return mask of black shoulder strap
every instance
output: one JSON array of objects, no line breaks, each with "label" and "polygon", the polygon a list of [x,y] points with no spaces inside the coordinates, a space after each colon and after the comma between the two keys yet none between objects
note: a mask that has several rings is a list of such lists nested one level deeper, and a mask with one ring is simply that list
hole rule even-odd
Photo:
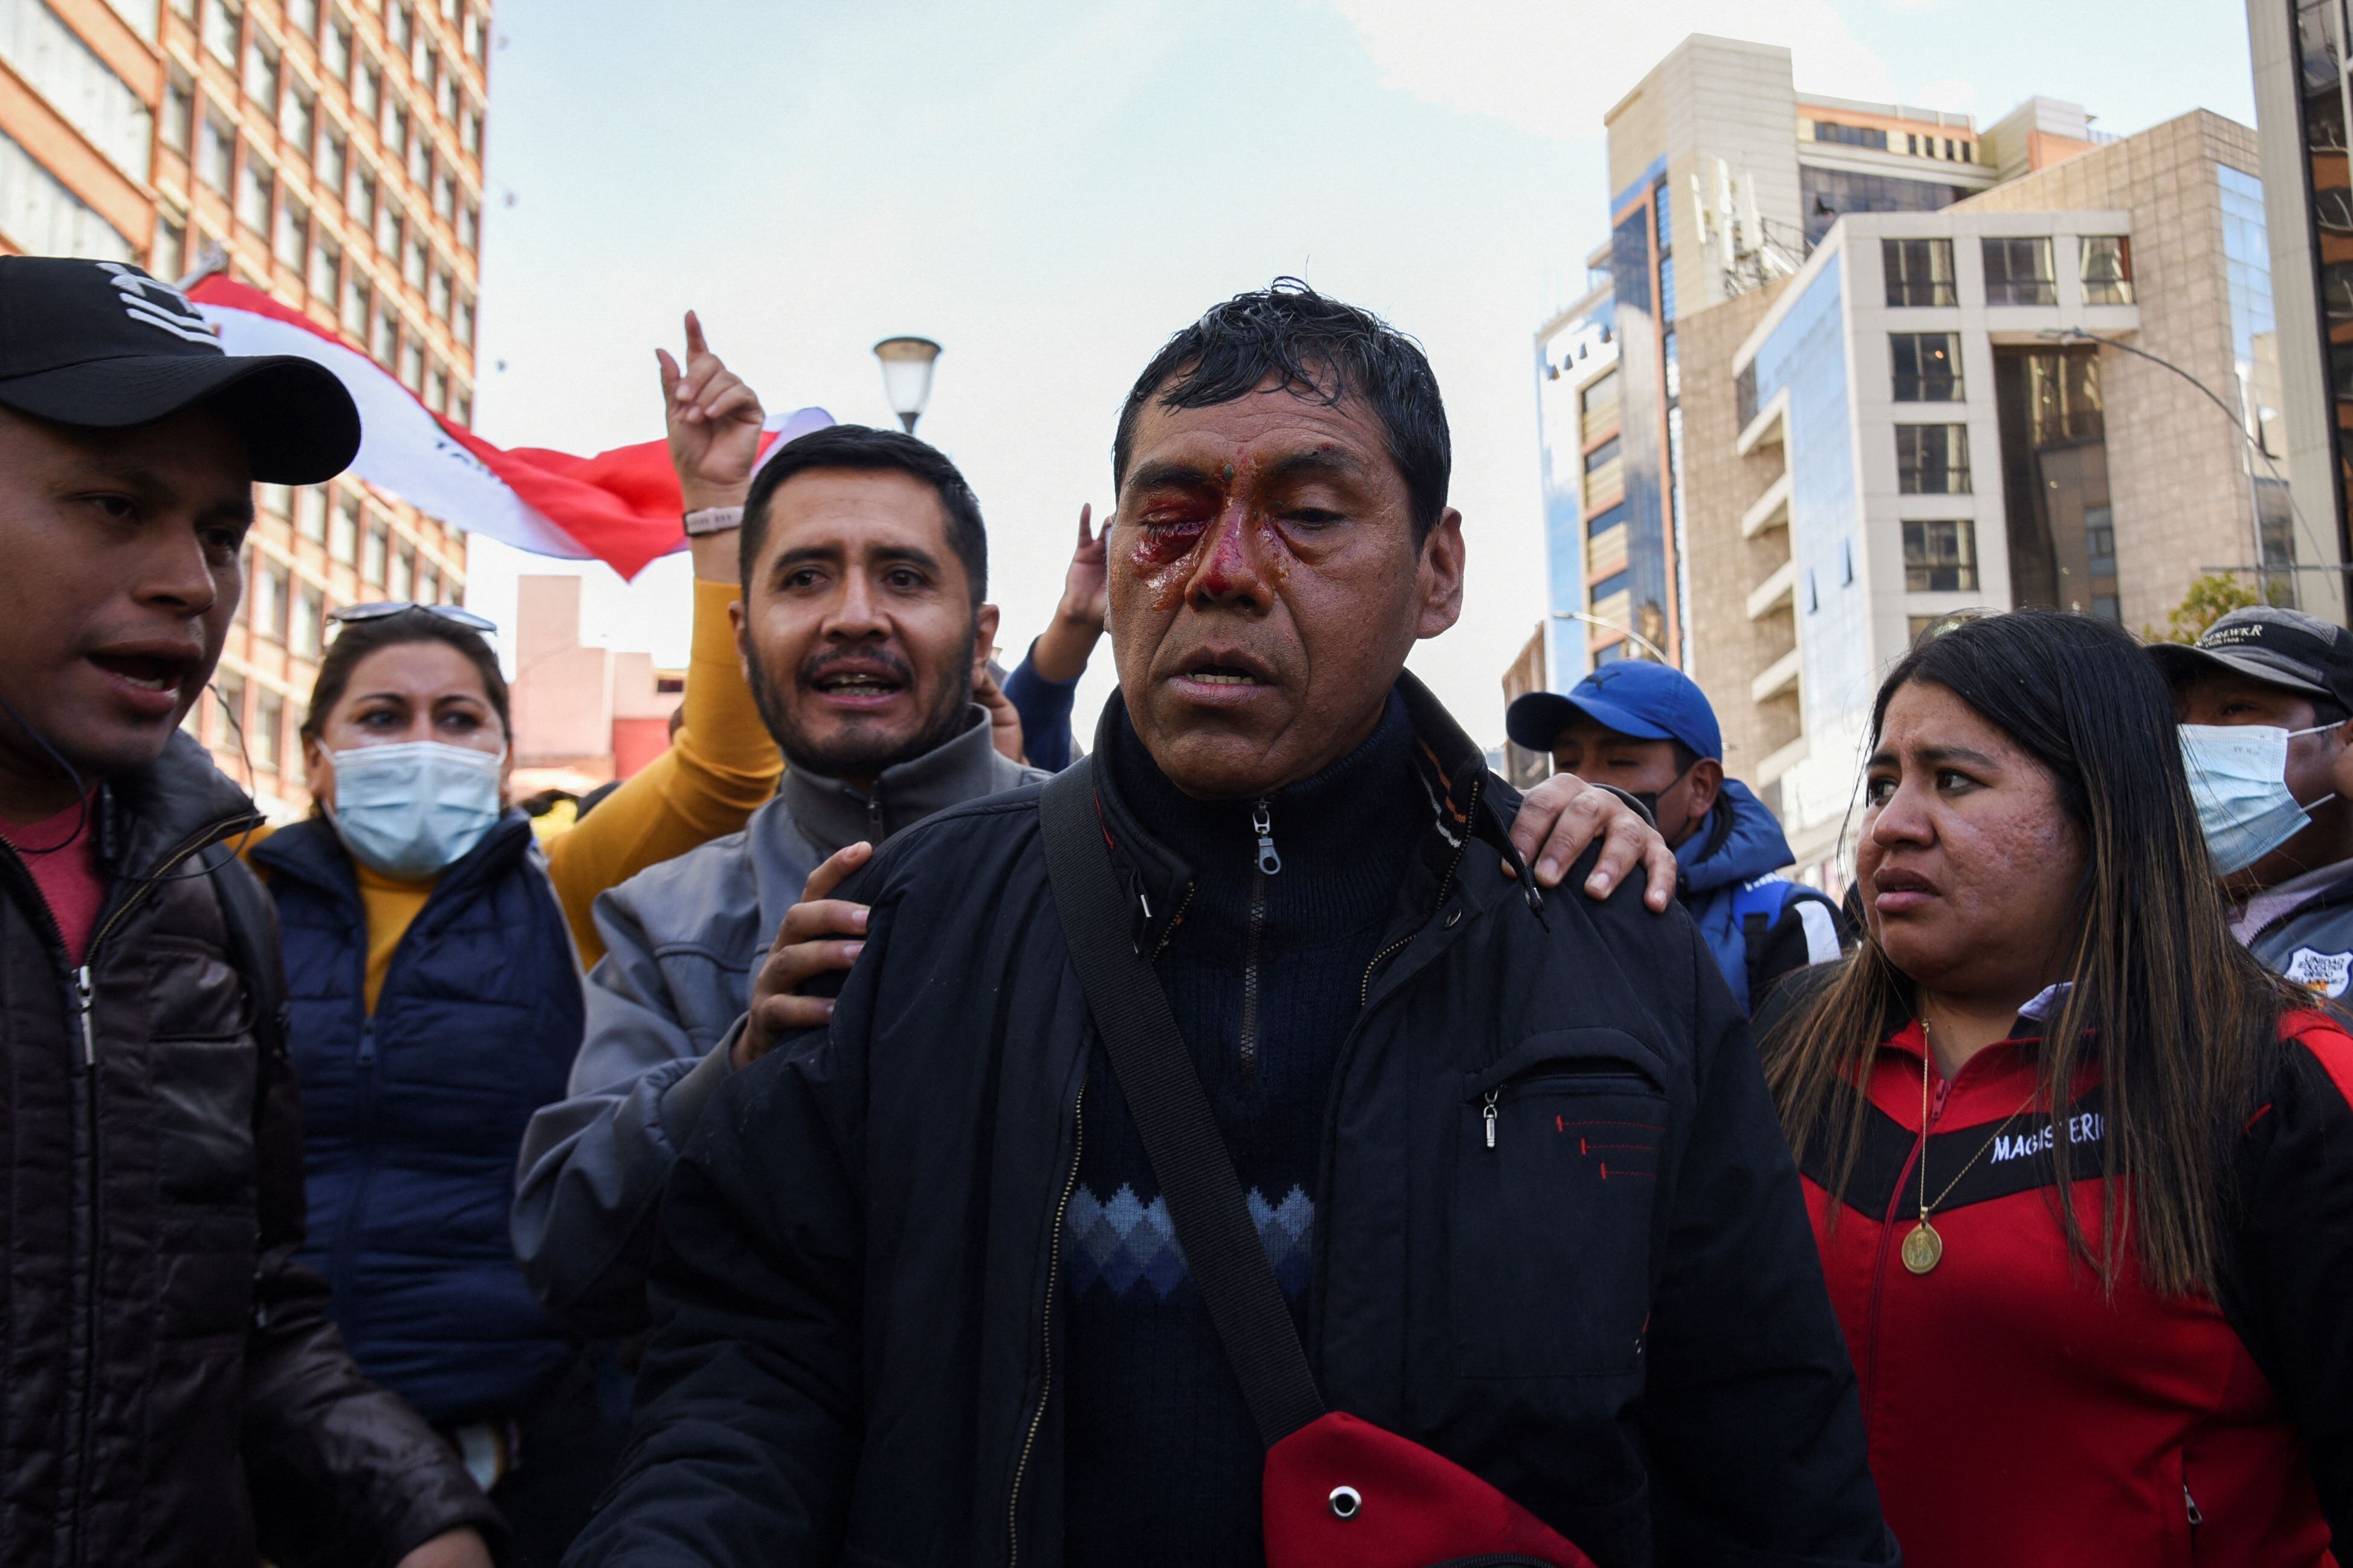
[{"label": "black shoulder strap", "polygon": [[1039,799],[1045,852],[1059,916],[1095,1024],[1167,1206],[1180,1247],[1265,1443],[1270,1447],[1324,1415],[1324,1405],[1203,1088],[1154,970],[1133,947],[1125,901],[1118,889],[1095,803],[1092,759],[1082,761],[1047,783]]},{"label": "black shoulder strap", "polygon": [[266,1059],[276,1062],[287,1059],[290,1032],[282,956],[275,934],[275,924],[268,895],[251,871],[232,856],[209,872],[231,943],[232,956],[255,1005],[257,1043]]}]

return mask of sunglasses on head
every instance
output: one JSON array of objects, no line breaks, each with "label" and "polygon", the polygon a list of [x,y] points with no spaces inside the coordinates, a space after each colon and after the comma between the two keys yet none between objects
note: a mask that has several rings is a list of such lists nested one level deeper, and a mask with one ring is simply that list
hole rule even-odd
[{"label": "sunglasses on head", "polygon": [[349,625],[385,618],[412,611],[418,611],[482,634],[495,634],[496,623],[485,616],[456,605],[388,600],[341,607],[329,611],[326,619],[340,625]]}]

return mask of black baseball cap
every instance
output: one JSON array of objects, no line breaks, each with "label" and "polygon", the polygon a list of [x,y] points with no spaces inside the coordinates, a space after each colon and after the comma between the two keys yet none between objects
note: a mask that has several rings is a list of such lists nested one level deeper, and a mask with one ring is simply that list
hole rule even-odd
[{"label": "black baseball cap", "polygon": [[148,424],[200,403],[235,429],[245,441],[254,479],[290,485],[324,482],[349,467],[361,441],[358,410],[337,377],[321,364],[292,355],[235,357],[226,354],[206,321],[178,289],[128,264],[83,258],[0,257],[0,406],[68,426],[115,429]]},{"label": "black baseball cap", "polygon": [[2168,680],[2178,683],[2213,669],[2229,670],[2269,685],[2329,700],[2353,711],[2353,630],[2298,610],[2267,606],[2236,609],[2218,619],[2193,645],[2153,644],[2148,651]]}]

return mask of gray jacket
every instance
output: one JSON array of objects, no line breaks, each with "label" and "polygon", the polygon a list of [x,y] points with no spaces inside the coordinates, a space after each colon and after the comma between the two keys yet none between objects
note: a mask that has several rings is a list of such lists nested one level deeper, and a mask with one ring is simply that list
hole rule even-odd
[{"label": "gray jacket", "polygon": [[2286,908],[2260,914],[2261,924],[2242,934],[2247,946],[2267,967],[2306,987],[2318,998],[2335,1005],[2340,1014],[2353,1005],[2353,864],[2327,868],[2337,873],[2333,879],[2313,874],[2326,885],[2307,892]]},{"label": "gray jacket", "polygon": [[598,896],[593,913],[608,952],[588,977],[585,1036],[565,1099],[536,1112],[522,1142],[512,1236],[527,1280],[544,1303],[586,1335],[619,1337],[648,1326],[642,1285],[652,1247],[657,1205],[673,1162],[712,1091],[730,1073],[732,1042],[748,1005],[751,982],[784,915],[800,898],[808,875],[833,852],[862,838],[878,843],[944,809],[1046,777],[996,752],[986,711],[975,705],[972,724],[952,742],[882,773],[871,797],[836,780],[788,768],[776,798],[754,814],[743,830],[652,868]]}]

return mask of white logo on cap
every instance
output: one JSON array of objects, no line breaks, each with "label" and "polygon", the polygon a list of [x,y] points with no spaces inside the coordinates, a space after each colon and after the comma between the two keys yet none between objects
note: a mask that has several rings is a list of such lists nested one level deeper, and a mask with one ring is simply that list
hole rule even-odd
[{"label": "white logo on cap", "polygon": [[110,275],[112,284],[123,297],[126,312],[132,319],[154,327],[189,342],[217,347],[217,333],[179,289],[122,264],[102,261],[96,265]]}]

